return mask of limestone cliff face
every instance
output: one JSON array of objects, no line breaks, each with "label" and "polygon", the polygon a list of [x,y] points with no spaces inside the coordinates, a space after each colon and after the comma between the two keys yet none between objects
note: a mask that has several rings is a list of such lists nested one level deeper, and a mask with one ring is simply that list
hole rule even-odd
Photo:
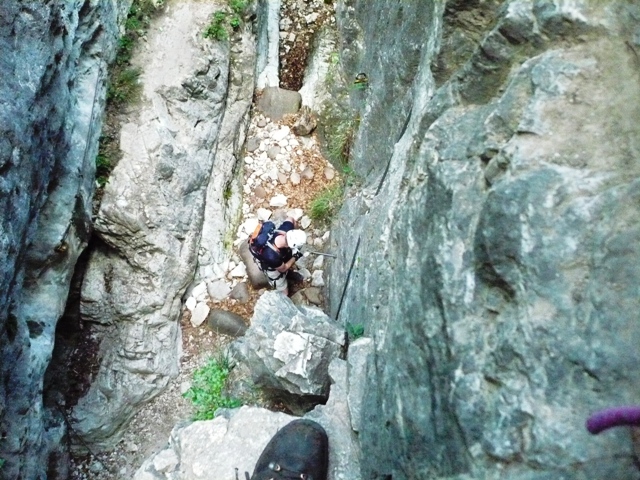
[{"label": "limestone cliff face", "polygon": [[43,375],[51,357],[56,323],[63,311],[75,263],[89,236],[96,153],[105,93],[106,65],[115,52],[119,24],[132,2],[74,1],[29,2],[8,0],[0,6],[0,161],[0,393],[0,458],[6,460],[1,473],[4,478],[42,478],[64,477],[65,462],[57,463],[54,455],[64,431],[61,417],[43,405],[42,394]]},{"label": "limestone cliff face", "polygon": [[515,0],[503,2],[378,2],[347,0],[339,7],[345,75],[368,74],[369,88],[353,93],[354,114],[361,115],[353,164],[365,187],[346,202],[333,239],[342,256],[331,271],[331,313],[344,322],[363,324],[376,345],[370,364],[361,431],[363,478],[508,478],[512,479],[629,478],[633,475],[632,447],[626,431],[610,431],[593,438],[584,429],[585,418],[599,407],[638,403],[640,327],[638,323],[640,267],[640,156],[640,53],[639,7],[636,2],[564,2]]},{"label": "limestone cliff face", "polygon": [[198,265],[202,271],[228,254],[224,247],[226,232],[235,217],[235,209],[223,192],[234,187],[240,148],[243,144],[254,85],[255,45],[250,22],[234,35],[232,42],[213,42],[202,35],[216,7],[214,3],[193,1],[172,3],[149,29],[148,48],[142,48],[132,61],[141,67],[142,97],[134,112],[129,113],[120,133],[120,147],[124,155],[109,178],[95,222],[95,234],[101,245],[91,252],[82,287],[80,307],[83,319],[99,325],[95,330],[100,342],[100,367],[90,389],[73,410],[72,423],[74,430],[94,449],[109,448],[119,441],[123,428],[143,404],[163,391],[178,372],[182,344],[179,320],[182,310],[182,297],[195,275]]}]

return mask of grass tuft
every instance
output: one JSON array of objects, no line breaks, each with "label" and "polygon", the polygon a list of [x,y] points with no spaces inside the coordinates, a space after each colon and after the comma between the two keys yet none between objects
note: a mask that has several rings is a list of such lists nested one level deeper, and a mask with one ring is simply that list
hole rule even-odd
[{"label": "grass tuft", "polygon": [[[119,40],[119,47],[115,59],[109,69],[109,78],[106,97],[107,103],[106,109],[107,113],[103,130],[118,130],[117,114],[125,107],[136,102],[140,97],[142,86],[139,81],[141,70],[131,65],[131,61],[136,43],[147,31],[152,18],[158,13],[163,5],[163,1],[143,0],[133,0],[125,24],[125,32]],[[99,151],[96,160],[96,182],[100,188],[105,186],[112,170],[117,163],[121,155],[118,145],[118,139],[113,135],[103,135],[100,139]]]},{"label": "grass tuft", "polygon": [[242,404],[239,400],[227,397],[223,393],[226,385],[227,379],[232,369],[232,366],[227,355],[222,355],[217,358],[210,358],[206,365],[194,372],[193,383],[191,387],[183,396],[192,401],[196,409],[194,420],[208,420],[213,419],[216,411],[221,408],[233,408],[238,407]]},{"label": "grass tuft", "polygon": [[213,16],[212,20],[205,30],[203,35],[205,39],[206,38],[222,41],[226,40],[228,38],[227,23],[227,13],[223,12],[216,12]]},{"label": "grass tuft", "polygon": [[240,28],[247,10],[250,4],[250,0],[228,0],[227,4],[226,11],[219,11],[214,14],[209,24],[206,28],[203,34],[204,38],[220,41],[226,41],[229,37],[229,29],[236,31]]},{"label": "grass tuft", "polygon": [[317,221],[330,222],[333,217],[335,216],[342,205],[344,193],[344,188],[342,184],[336,184],[325,189],[318,194],[311,202],[309,214],[310,218]]},{"label": "grass tuft", "polygon": [[349,341],[353,341],[363,336],[365,331],[363,324],[357,323],[359,324],[354,324],[347,322],[346,326],[346,330],[349,340]]}]

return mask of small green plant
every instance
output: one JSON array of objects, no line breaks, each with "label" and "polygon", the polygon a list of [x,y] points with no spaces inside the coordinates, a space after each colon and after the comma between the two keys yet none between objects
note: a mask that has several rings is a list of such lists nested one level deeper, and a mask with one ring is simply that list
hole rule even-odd
[{"label": "small green plant", "polygon": [[349,340],[349,341],[353,341],[363,336],[364,334],[364,324],[354,324],[347,322],[346,326],[346,330]]},{"label": "small green plant", "polygon": [[[121,109],[126,105],[134,102],[139,98],[142,87],[139,81],[141,71],[131,65],[134,48],[139,38],[145,34],[150,24],[152,18],[160,12],[164,2],[156,0],[133,0],[124,26],[125,30],[118,44],[118,49],[115,59],[109,67],[109,78],[106,95],[107,103],[105,123],[105,130],[117,131],[120,121],[118,117]],[[105,185],[113,168],[121,156],[116,136],[103,135],[100,139],[99,152],[96,158],[96,181],[101,188]]]},{"label": "small green plant", "polygon": [[101,135],[99,141],[98,154],[95,159],[96,169],[96,181],[100,187],[104,187],[108,181],[110,174],[114,167],[114,163],[113,159],[118,157],[120,153],[117,143],[114,139],[107,135]]},{"label": "small green plant", "polygon": [[133,67],[115,71],[111,76],[107,92],[107,99],[112,106],[119,107],[132,102],[138,98],[142,87],[138,80],[141,73],[140,69]]},{"label": "small green plant", "polygon": [[225,186],[223,192],[223,199],[227,202],[231,199],[233,192],[231,183],[229,180]]},{"label": "small green plant", "polygon": [[236,32],[243,23],[243,18],[250,3],[250,0],[228,0],[227,4],[228,8],[226,12],[222,11],[216,12],[213,16],[211,21],[203,33],[203,37],[221,41],[227,40],[229,36],[229,28]]},{"label": "small green plant", "polygon": [[247,0],[229,0],[228,4],[233,13],[239,16],[243,15],[248,7],[249,3]]},{"label": "small green plant", "polygon": [[228,38],[228,34],[226,26],[227,20],[227,13],[223,12],[216,12],[213,16],[212,20],[205,30],[204,35],[203,33],[204,38],[208,38],[213,39],[220,41],[226,40]]},{"label": "small green plant", "polygon": [[337,184],[326,188],[322,191],[312,200],[310,208],[309,215],[313,220],[322,221],[330,221],[335,215],[342,205],[344,190],[342,184]]},{"label": "small green plant", "polygon": [[0,469],[2,469],[4,465],[5,461],[5,459],[0,458]]},{"label": "small green plant", "polygon": [[241,405],[239,400],[227,397],[223,394],[227,379],[232,369],[228,355],[221,355],[217,358],[211,358],[206,365],[194,372],[193,383],[191,387],[183,396],[192,401],[196,408],[196,412],[194,416],[194,420],[208,420],[213,418],[216,411],[221,408],[234,408]]},{"label": "small green plant", "polygon": [[241,17],[235,14],[230,18],[229,24],[233,29],[234,31],[238,29],[240,26],[242,22]]},{"label": "small green plant", "polygon": [[331,162],[335,165],[346,165],[349,160],[352,145],[354,140],[355,134],[359,126],[360,121],[359,116],[347,116],[348,112],[343,112],[343,116],[337,119],[334,123],[327,126],[326,135],[328,155]]}]

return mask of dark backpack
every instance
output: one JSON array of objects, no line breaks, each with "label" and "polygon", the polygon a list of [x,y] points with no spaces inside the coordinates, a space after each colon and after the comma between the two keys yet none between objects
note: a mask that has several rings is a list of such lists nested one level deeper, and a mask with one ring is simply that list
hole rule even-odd
[{"label": "dark backpack", "polygon": [[249,237],[248,242],[250,251],[254,257],[260,264],[263,269],[264,269],[268,266],[264,264],[263,253],[267,247],[279,251],[273,244],[274,237],[282,232],[276,229],[276,227],[274,223],[270,221],[260,222],[257,226],[254,231]]}]

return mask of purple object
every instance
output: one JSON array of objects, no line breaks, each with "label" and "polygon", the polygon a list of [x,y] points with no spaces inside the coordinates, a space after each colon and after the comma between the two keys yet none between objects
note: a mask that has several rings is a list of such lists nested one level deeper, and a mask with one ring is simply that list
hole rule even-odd
[{"label": "purple object", "polygon": [[607,429],[618,426],[636,426],[640,425],[640,406],[621,406],[601,410],[596,412],[590,416],[586,422],[586,427],[589,432],[593,434],[597,434]]}]

